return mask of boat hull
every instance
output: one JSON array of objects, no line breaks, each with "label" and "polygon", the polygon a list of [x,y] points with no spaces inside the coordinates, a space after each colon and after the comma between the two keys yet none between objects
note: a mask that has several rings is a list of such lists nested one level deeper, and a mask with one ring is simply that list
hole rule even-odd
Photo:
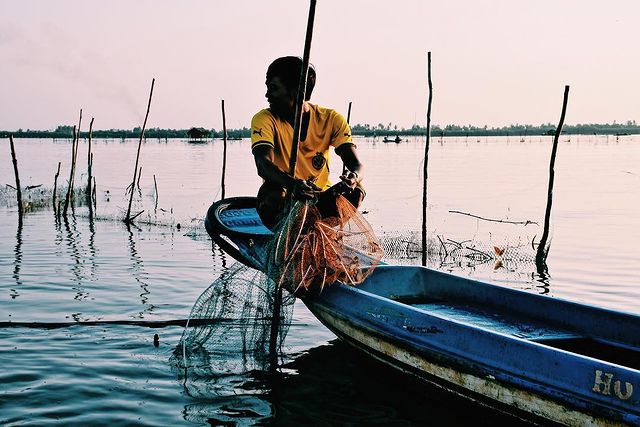
[{"label": "boat hull", "polygon": [[[361,286],[353,287],[336,282],[317,295],[307,295],[302,299],[311,312],[338,337],[375,358],[447,390],[522,418],[579,426],[640,425],[640,316],[618,312],[499,286],[418,266],[379,266]],[[260,246],[269,240],[269,231],[261,227],[250,198],[243,198],[237,203],[222,200],[210,208],[206,223],[208,232],[235,258],[259,270],[265,261]]]}]

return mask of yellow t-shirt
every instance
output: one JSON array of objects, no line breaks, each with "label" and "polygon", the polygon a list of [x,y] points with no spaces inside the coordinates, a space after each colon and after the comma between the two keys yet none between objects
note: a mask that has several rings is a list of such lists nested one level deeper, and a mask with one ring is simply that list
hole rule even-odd
[{"label": "yellow t-shirt", "polygon": [[[352,143],[351,130],[344,117],[334,110],[307,103],[310,113],[309,125],[305,140],[299,142],[296,164],[295,177],[301,179],[314,179],[316,185],[324,190],[330,187],[329,179],[329,146],[336,148],[346,143]],[[270,145],[274,150],[274,164],[284,172],[288,172],[293,136],[293,127],[285,120],[273,115],[269,109],[263,109],[254,115],[251,124],[251,148],[262,145]]]}]

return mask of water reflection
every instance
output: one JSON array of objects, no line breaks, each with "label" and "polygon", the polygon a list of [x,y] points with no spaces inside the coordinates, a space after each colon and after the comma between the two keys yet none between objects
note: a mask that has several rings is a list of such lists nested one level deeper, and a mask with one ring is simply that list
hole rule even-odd
[{"label": "water reflection", "polygon": [[282,426],[316,425],[320,422],[324,425],[362,425],[379,426],[402,425],[478,425],[478,420],[482,420],[481,425],[505,425],[520,425],[515,420],[439,390],[424,382],[388,367],[362,354],[338,340],[294,356],[275,373],[256,370],[243,375],[228,375],[211,372],[206,376],[203,369],[197,378],[191,377],[185,383],[185,392],[196,401],[185,406],[183,415],[188,422],[216,425],[241,425],[270,424]]},{"label": "water reflection", "polygon": [[131,273],[135,281],[139,284],[141,291],[139,295],[141,304],[146,307],[137,314],[137,318],[144,318],[146,314],[153,312],[156,307],[148,302],[150,293],[149,286],[147,282],[147,275],[144,269],[143,260],[138,253],[132,229],[134,229],[138,232],[143,231],[134,223],[127,223],[126,227],[128,234],[128,242],[129,254],[131,262]]},{"label": "water reflection", "polygon": [[16,244],[14,248],[14,262],[13,277],[16,283],[16,288],[10,288],[10,295],[11,299],[16,299],[19,295],[18,289],[22,286],[22,282],[20,278],[20,274],[22,263],[23,254],[22,251],[22,246],[23,240],[22,236],[23,228],[23,224],[22,220],[19,220],[16,235]]},{"label": "water reflection", "polygon": [[[77,223],[75,215],[71,215],[71,221],[65,214],[62,219],[66,233],[66,244],[68,253],[70,256],[73,263],[70,267],[70,270],[74,278],[75,284],[72,289],[76,291],[74,299],[80,301],[89,298],[90,294],[86,289],[83,282],[85,281],[84,271],[84,252],[81,247],[82,243],[81,240],[82,236]],[[75,317],[80,318],[80,313],[76,313]]]}]

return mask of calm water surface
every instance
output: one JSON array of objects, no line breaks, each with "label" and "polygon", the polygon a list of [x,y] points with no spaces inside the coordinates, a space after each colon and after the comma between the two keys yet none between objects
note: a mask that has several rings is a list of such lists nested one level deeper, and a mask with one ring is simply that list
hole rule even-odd
[{"label": "calm water surface", "polygon": [[[501,417],[418,383],[365,358],[339,342],[298,303],[285,346],[284,368],[276,376],[258,372],[232,376],[205,370],[187,376],[172,359],[183,329],[171,323],[186,318],[198,295],[235,262],[212,245],[200,221],[211,201],[220,197],[221,143],[194,145],[178,140],[163,141],[149,140],[142,146],[140,187],[136,189],[134,211],[144,210],[137,227],[127,228],[121,222],[129,198],[124,193],[132,177],[137,143],[100,140],[93,143],[97,196],[96,218],[89,221],[87,209],[80,206],[68,221],[56,221],[49,206],[26,215],[22,227],[18,227],[13,191],[4,187],[0,196],[0,425],[88,425],[111,424],[172,425],[407,425],[496,424]],[[537,274],[532,246],[542,234],[551,138],[538,136],[525,138],[435,138],[430,149],[428,218],[430,266],[512,287],[640,314],[637,266],[640,260],[640,139],[632,137],[563,136],[558,153],[548,274]],[[415,250],[420,225],[423,140],[384,145],[380,140],[361,139],[357,142],[366,170],[368,196],[362,210],[384,241],[389,263],[416,264],[421,261]],[[16,148],[23,186],[43,184],[25,194],[33,201],[50,194],[58,162],[63,164],[58,186],[67,179],[71,146],[68,141],[18,140]],[[255,174],[248,141],[230,142],[226,195],[254,195],[260,183]],[[14,183],[7,140],[0,140],[0,183]],[[485,221],[449,211],[458,211],[492,219],[530,223],[526,225]],[[85,164],[87,143],[80,145],[79,162]],[[80,165],[76,182],[86,180],[86,167]],[[493,246],[506,250],[499,264]],[[332,177],[338,175],[339,162],[332,163]],[[160,335],[159,347],[153,345],[154,333]]]}]

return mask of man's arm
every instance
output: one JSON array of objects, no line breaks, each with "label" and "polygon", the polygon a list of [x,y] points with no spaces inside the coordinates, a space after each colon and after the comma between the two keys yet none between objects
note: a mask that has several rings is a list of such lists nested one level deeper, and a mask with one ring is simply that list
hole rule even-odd
[{"label": "man's arm", "polygon": [[254,147],[252,151],[257,169],[258,175],[268,182],[293,192],[294,197],[298,199],[310,199],[314,197],[316,191],[321,191],[318,187],[300,179],[296,179],[278,168],[273,162],[274,156],[273,148],[269,145],[265,144],[261,144]]},{"label": "man's arm", "polygon": [[335,149],[336,154],[340,156],[347,170],[347,172],[340,177],[342,181],[346,183],[350,188],[354,188],[362,179],[363,166],[358,157],[354,144],[350,143],[344,143]]}]

